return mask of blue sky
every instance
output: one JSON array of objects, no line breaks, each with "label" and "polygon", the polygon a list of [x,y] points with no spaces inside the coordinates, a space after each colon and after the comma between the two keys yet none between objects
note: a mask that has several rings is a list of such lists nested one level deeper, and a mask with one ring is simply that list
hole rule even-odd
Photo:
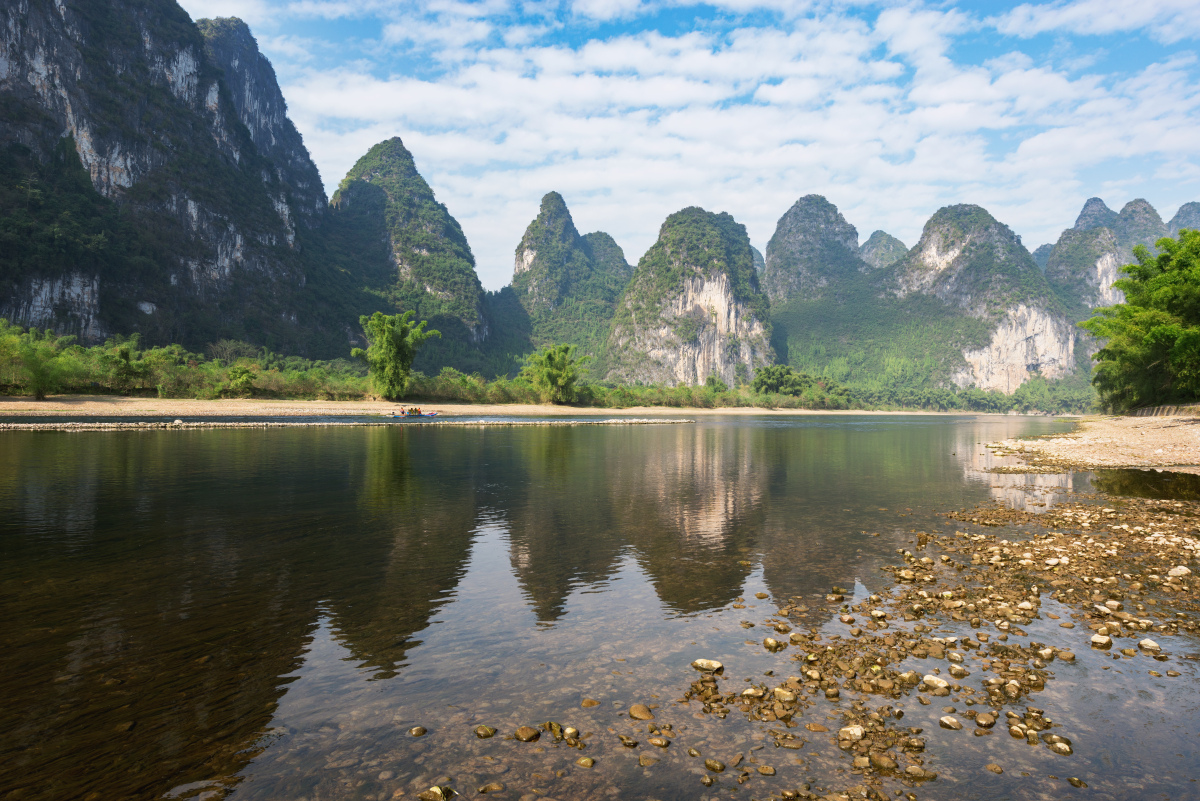
[{"label": "blue sky", "polygon": [[764,250],[779,217],[803,194],[825,194],[858,229],[861,241],[880,228],[914,245],[927,218],[944,204],[977,202],[1013,228],[1030,248],[1056,239],[1088,197],[1099,195],[1116,209],[1135,197],[1147,198],[1167,220],[1182,203],[1200,198],[1200,66],[1194,49],[1200,32],[1198,0],[1060,0],[1042,3],[789,2],[785,0],[479,0],[357,0],[182,0],[192,17],[238,16],[247,21],[276,70],[289,107],[330,191],[371,144],[398,134],[413,153],[420,171],[467,232],[484,286],[495,290],[511,279],[513,250],[547,190],[562,192],[581,231],[607,230],[635,264],[667,215],[690,204],[730,213],[747,227],[753,244]]}]

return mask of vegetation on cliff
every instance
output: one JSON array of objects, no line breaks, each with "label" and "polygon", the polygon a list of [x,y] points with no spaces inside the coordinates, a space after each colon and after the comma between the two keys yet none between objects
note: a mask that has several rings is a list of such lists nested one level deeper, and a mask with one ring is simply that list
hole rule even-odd
[{"label": "vegetation on cliff", "polygon": [[633,271],[617,243],[606,233],[596,232],[581,236],[561,195],[552,191],[543,197],[537,217],[530,223],[517,247],[512,290],[529,316],[529,346],[545,347],[557,343],[575,344],[585,356],[600,359],[618,298]]},{"label": "vegetation on cliff", "polygon": [[413,311],[420,318],[454,317],[470,328],[478,327],[482,289],[475,271],[474,258],[461,227],[444,205],[437,201],[431,188],[417,171],[413,158],[398,136],[375,145],[357,161],[340,184],[332,200],[334,207],[346,211],[356,224],[381,226],[391,246],[384,256],[392,262],[395,272],[391,283],[382,288],[382,294],[399,309]]}]

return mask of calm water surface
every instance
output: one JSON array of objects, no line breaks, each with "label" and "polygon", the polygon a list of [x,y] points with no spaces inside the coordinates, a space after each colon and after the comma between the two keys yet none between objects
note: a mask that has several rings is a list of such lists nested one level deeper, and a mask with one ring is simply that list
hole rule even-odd
[{"label": "calm water surface", "polygon": [[[410,799],[436,781],[471,796],[488,780],[507,784],[506,798],[763,798],[806,781],[822,787],[851,785],[844,756],[818,742],[802,758],[773,748],[762,722],[701,720],[676,700],[694,677],[688,662],[699,656],[721,659],[735,678],[786,667],[786,655],[768,655],[742,621],[762,622],[779,601],[845,587],[860,595],[887,586],[879,569],[919,530],[946,530],[936,512],[985,501],[1052,503],[1061,489],[1090,489],[1091,476],[1013,476],[988,474],[981,441],[1068,429],[1049,420],[850,416],[718,419],[673,426],[463,429],[408,425],[378,428],[0,434],[0,799]],[[1172,697],[1170,688],[1128,688],[1104,703],[1086,701],[1088,661],[1083,658],[1074,683],[1062,681],[1060,717],[1076,715],[1074,775],[1111,769],[1136,778],[1142,797],[1183,797],[1196,758],[1175,753],[1199,721],[1195,701]],[[1057,798],[1065,784],[1038,782],[1049,770],[1044,749],[1028,749],[1004,776],[979,775],[976,749],[1011,747],[998,736],[981,745],[960,732],[961,767],[949,756],[921,798]],[[658,720],[675,724],[677,743],[648,768],[614,738],[632,727],[620,712],[636,701],[658,705]],[[725,759],[765,743],[777,777],[704,789],[688,746]],[[574,766],[575,750],[472,736],[482,722],[506,733],[550,719],[588,731],[592,771]],[[1107,733],[1132,704],[1153,709],[1157,724],[1132,738]],[[838,625],[815,600],[810,625]],[[419,739],[406,734],[416,724],[430,731]]]}]

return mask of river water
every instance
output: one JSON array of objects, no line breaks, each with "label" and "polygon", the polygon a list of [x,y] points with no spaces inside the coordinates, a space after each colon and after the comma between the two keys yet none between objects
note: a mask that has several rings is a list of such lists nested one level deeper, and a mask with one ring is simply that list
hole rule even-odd
[{"label": "river water", "polygon": [[[806,782],[823,789],[849,777],[836,748],[799,757],[758,751],[765,724],[736,719],[707,720],[676,700],[696,676],[688,664],[698,656],[719,659],[740,677],[780,669],[783,657],[762,651],[762,629],[744,629],[790,598],[814,597],[838,585],[857,597],[888,586],[880,570],[920,530],[946,530],[938,512],[992,500],[1018,505],[1054,504],[1064,490],[1091,488],[1091,475],[993,475],[981,442],[1068,429],[1070,424],[1040,419],[876,416],[764,417],[715,418],[679,425],[472,429],[403,424],[388,427],[0,434],[0,799],[410,799],[437,782],[470,797],[488,781],[506,785],[501,798],[765,798]],[[917,791],[921,798],[1042,798],[1052,791],[1013,770],[1003,777],[956,774],[950,759],[940,780]],[[739,786],[727,777],[709,789],[687,747],[728,759],[739,753],[769,757],[777,773]],[[638,763],[653,748],[623,749],[615,734],[636,730],[624,712],[633,702],[653,705],[658,723],[673,723],[674,744]],[[590,733],[582,752],[552,742],[522,743],[507,738],[517,727],[553,720]],[[1162,694],[1159,734],[1168,740],[1196,722],[1194,701],[1177,708]],[[1174,756],[1124,756],[1122,771],[1161,772]],[[815,597],[808,626],[830,625],[829,614]],[[1078,766],[1105,762],[1077,742]],[[481,723],[500,729],[486,741],[471,733]],[[574,763],[581,754],[597,760],[589,770]]]}]

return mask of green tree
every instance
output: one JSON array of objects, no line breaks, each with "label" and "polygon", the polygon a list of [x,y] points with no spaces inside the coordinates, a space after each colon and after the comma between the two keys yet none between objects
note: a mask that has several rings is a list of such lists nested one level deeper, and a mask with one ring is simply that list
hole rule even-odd
[{"label": "green tree", "polygon": [[526,357],[520,376],[528,381],[539,390],[543,397],[553,403],[570,403],[576,399],[578,383],[581,377],[581,368],[591,357],[575,358],[576,346],[568,344],[550,345]]},{"label": "green tree", "polygon": [[788,365],[774,365],[762,368],[756,373],[752,388],[757,393],[775,393],[799,396],[814,385],[813,379],[805,373],[798,373]]},{"label": "green tree", "polygon": [[378,393],[389,401],[402,397],[406,388],[413,360],[421,346],[431,337],[442,337],[438,330],[425,330],[428,321],[413,323],[414,311],[407,311],[400,315],[385,315],[378,311],[369,317],[365,316],[359,317],[369,345],[366,350],[353,348],[351,356],[367,363],[372,383]]},{"label": "green tree", "polygon": [[62,349],[73,342],[74,337],[65,337],[57,338],[48,328],[42,335],[34,327],[21,340],[17,349],[17,356],[25,374],[25,387],[33,393],[36,400],[44,400],[48,394],[60,390],[63,383],[63,367],[60,361]]},{"label": "green tree", "polygon": [[253,392],[254,372],[250,367],[244,365],[235,365],[229,369],[228,376],[228,391],[232,394],[240,396],[249,396]]},{"label": "green tree", "polygon": [[1121,268],[1127,276],[1113,283],[1126,294],[1126,302],[1098,309],[1093,317],[1080,325],[1105,343],[1093,358],[1098,362],[1093,380],[1104,406],[1118,412],[1143,406],[1194,401],[1200,396],[1200,231],[1181,230],[1178,239],[1164,238],[1155,243],[1161,254],[1153,257],[1143,245],[1134,250],[1138,262]]},{"label": "green tree", "polygon": [[723,382],[717,373],[713,372],[706,378],[705,387],[719,393],[728,391],[728,385]]}]

